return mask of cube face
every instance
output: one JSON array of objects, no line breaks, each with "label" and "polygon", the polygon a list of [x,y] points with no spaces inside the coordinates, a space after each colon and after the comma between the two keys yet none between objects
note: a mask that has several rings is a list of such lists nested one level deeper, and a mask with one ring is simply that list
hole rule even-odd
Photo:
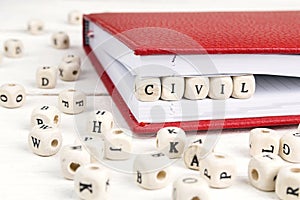
[{"label": "cube face", "polygon": [[170,158],[178,158],[182,156],[185,147],[186,141],[186,137],[185,133],[181,128],[175,127],[166,127],[161,129],[157,132],[156,141],[156,146],[159,151],[162,152]]},{"label": "cube face", "polygon": [[161,95],[161,99],[166,100],[179,100],[183,97],[184,91],[184,78],[182,77],[162,77],[161,80],[162,88]]},{"label": "cube face", "polygon": [[64,32],[58,32],[53,34],[51,40],[52,38],[52,45],[54,48],[61,49],[65,49],[69,48],[70,44],[69,36]]},{"label": "cube face", "polygon": [[138,155],[135,160],[134,163],[133,169],[136,174],[135,178],[135,182],[142,188],[151,190],[163,188],[167,186],[170,182],[171,175],[170,160],[164,154],[160,153],[152,153],[150,154]]},{"label": "cube face", "polygon": [[78,25],[82,24],[82,14],[81,12],[77,10],[72,10],[74,11],[69,12],[68,16],[68,20],[69,24]]},{"label": "cube face", "polygon": [[280,140],[280,146],[279,153],[281,157],[285,160],[289,162],[295,163],[299,163],[300,161],[300,150],[299,152],[300,144],[300,133],[296,132],[290,132],[292,133],[288,133],[282,136]]},{"label": "cube face", "polygon": [[234,160],[230,157],[224,154],[216,153],[211,153],[205,158],[201,161],[200,166],[200,175],[208,182],[209,186],[213,187],[214,188],[224,188],[228,187],[232,185],[236,176],[236,168]]},{"label": "cube face", "polygon": [[15,108],[20,107],[25,103],[26,99],[25,89],[21,85],[12,83],[10,84],[5,84],[0,87],[0,105],[7,108]]},{"label": "cube face", "polygon": [[200,160],[201,160],[200,156],[203,149],[202,141],[200,138],[199,140],[195,140],[192,144],[190,144],[184,152],[184,155],[183,155],[185,166],[190,169],[197,170],[199,170],[200,166]]},{"label": "cube face", "polygon": [[143,101],[148,101],[146,102],[152,101],[158,101],[161,95],[161,82],[159,78],[147,78],[137,77],[135,81],[135,95],[138,100]]},{"label": "cube face", "polygon": [[43,21],[37,19],[33,19],[29,21],[28,20],[27,27],[28,32],[34,35],[42,34],[44,30],[44,25]]},{"label": "cube face", "polygon": [[260,155],[258,154],[265,153],[271,153],[278,154],[280,138],[276,131],[272,130],[273,129],[261,128],[255,128],[250,131],[249,140],[250,151],[249,152],[251,156]]},{"label": "cube face", "polygon": [[58,100],[58,107],[61,112],[68,114],[76,114],[80,113],[84,111],[86,106],[86,98],[85,94],[79,91],[74,90],[72,89],[68,89],[70,90],[65,90],[59,93]]},{"label": "cube face", "polygon": [[87,127],[87,131],[92,134],[95,135],[102,137],[104,137],[104,134],[113,128],[114,124],[113,116],[109,111],[105,110],[97,110],[90,113],[88,122]]},{"label": "cube face", "polygon": [[185,80],[185,88],[184,97],[188,99],[194,100],[203,99],[207,97],[209,90],[209,78],[207,77],[203,77],[199,76],[197,77],[186,77]]},{"label": "cube face", "polygon": [[84,199],[104,199],[104,200],[108,198],[108,193],[110,184],[110,180],[108,175],[106,171],[102,169],[100,165],[94,164],[88,164],[88,165],[80,167],[77,171],[74,178],[74,188],[76,193],[79,198]]},{"label": "cube face", "polygon": [[233,83],[233,90],[232,97],[240,99],[246,99],[251,97],[254,95],[255,91],[256,84],[255,83],[255,79],[253,75],[245,75],[243,76],[236,76],[232,77]]},{"label": "cube face", "polygon": [[52,66],[42,66],[37,69],[36,76],[36,83],[38,87],[44,89],[48,89],[55,88],[57,81],[57,68]]},{"label": "cube face", "polygon": [[51,156],[57,153],[61,147],[62,141],[62,136],[60,132],[57,128],[53,127],[49,125],[43,124],[39,126],[35,126],[29,134],[28,137],[28,142],[29,146],[33,153],[34,153],[40,156]]},{"label": "cube face", "polygon": [[67,145],[62,148],[60,156],[61,169],[63,176],[67,179],[73,180],[76,172],[79,167],[89,164],[91,160],[89,153],[84,148],[82,145]]},{"label": "cube face", "polygon": [[232,78],[228,76],[222,76],[218,77],[210,77],[209,80],[210,80],[209,83],[210,87],[208,95],[211,99],[222,100],[230,98],[230,97],[232,94],[233,89],[233,85]]},{"label": "cube face", "polygon": [[276,195],[281,199],[288,200],[293,200],[300,199],[299,195],[300,175],[300,165],[298,164],[296,165],[290,165],[286,167],[282,167],[279,171],[278,175],[277,176],[275,190]]},{"label": "cube face", "polygon": [[15,39],[9,39],[4,42],[4,55],[11,58],[18,58],[23,56],[24,47],[23,46],[23,42],[22,44],[21,40]]},{"label": "cube face", "polygon": [[112,160],[125,160],[130,158],[132,150],[132,136],[131,138],[132,133],[128,130],[122,129],[112,129],[107,133],[105,134],[104,153],[105,158]]},{"label": "cube face", "polygon": [[66,81],[76,81],[79,77],[81,71],[80,66],[81,65],[76,62],[72,62],[66,63],[68,62],[62,62],[59,66],[58,68],[59,76],[60,79]]},{"label": "cube face", "polygon": [[285,166],[286,164],[280,157],[274,154],[259,154],[261,155],[254,156],[250,161],[248,167],[248,175],[250,183],[255,187],[263,191],[274,191],[275,189],[275,183],[278,172],[279,171],[281,167]]},{"label": "cube face", "polygon": [[60,114],[59,110],[56,107],[48,105],[45,105],[37,107],[32,111],[31,118],[31,126],[33,127],[37,125],[47,124],[52,126],[55,127],[59,126],[61,117]]},{"label": "cube face", "polygon": [[65,55],[62,59],[62,62],[68,63],[72,63],[74,62],[78,64],[79,64],[79,66],[81,65],[81,61],[80,57],[74,54],[69,54]]},{"label": "cube face", "polygon": [[209,192],[209,188],[205,180],[199,177],[195,176],[185,176],[178,178],[173,184],[173,188],[172,199],[175,200],[202,200],[209,200],[210,198]]}]

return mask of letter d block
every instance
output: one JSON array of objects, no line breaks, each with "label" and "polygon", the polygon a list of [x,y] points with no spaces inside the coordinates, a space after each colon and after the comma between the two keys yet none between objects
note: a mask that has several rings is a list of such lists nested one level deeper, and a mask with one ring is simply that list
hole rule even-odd
[{"label": "letter d block", "polygon": [[56,67],[50,66],[41,66],[43,67],[39,67],[36,72],[36,83],[38,87],[44,89],[48,89],[55,88],[57,81],[57,71]]},{"label": "letter d block", "polygon": [[224,188],[228,187],[232,185],[235,179],[236,175],[236,168],[235,161],[229,156],[224,154],[216,153],[211,153],[205,158],[200,162],[200,174],[208,183],[211,187],[216,188]]},{"label": "letter d block", "polygon": [[167,186],[170,182],[170,178],[171,174],[170,164],[171,162],[169,158],[162,153],[152,153],[150,154],[142,154],[138,155],[134,161],[134,165],[133,167],[135,174],[136,172],[135,180],[138,185],[143,188],[151,190],[163,188]]},{"label": "letter d block", "polygon": [[291,165],[280,169],[276,180],[275,192],[278,197],[283,200],[295,200],[300,199],[300,165],[298,164],[296,165]]},{"label": "letter d block", "polygon": [[141,101],[145,101],[149,102],[152,101],[158,101],[161,95],[161,82],[159,78],[147,78],[137,77],[135,81],[135,95],[137,99]]}]

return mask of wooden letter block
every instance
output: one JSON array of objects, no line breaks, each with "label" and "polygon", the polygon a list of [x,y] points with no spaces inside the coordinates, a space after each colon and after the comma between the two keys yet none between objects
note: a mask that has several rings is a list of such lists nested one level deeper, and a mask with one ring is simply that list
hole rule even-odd
[{"label": "wooden letter block", "polygon": [[232,94],[233,88],[232,78],[229,76],[221,76],[219,77],[209,77],[210,83],[208,96],[212,99],[221,100],[229,99]]},{"label": "wooden letter block", "polygon": [[182,77],[162,77],[161,80],[162,86],[161,99],[166,100],[179,100],[183,97],[184,91],[184,78]]},{"label": "wooden letter block", "polygon": [[81,25],[82,23],[82,14],[81,12],[77,10],[72,10],[74,11],[69,12],[68,16],[68,20],[69,24],[76,25]]},{"label": "wooden letter block", "polygon": [[135,95],[138,100],[143,101],[158,101],[161,95],[161,82],[159,78],[149,78],[137,77],[135,80]]},{"label": "wooden letter block", "polygon": [[67,90],[65,90],[59,93],[58,100],[58,107],[61,112],[68,114],[76,114],[80,113],[84,111],[86,106],[86,97],[84,93],[83,92],[71,89]]},{"label": "wooden letter block", "polygon": [[88,122],[87,127],[88,132],[95,135],[100,136],[102,139],[104,135],[104,134],[112,129],[114,125],[114,122],[112,113],[106,110],[97,110],[90,113]]},{"label": "wooden letter block", "polygon": [[197,170],[199,170],[200,165],[200,157],[202,150],[203,152],[203,147],[202,140],[200,139],[193,141],[186,149],[183,155],[185,166],[190,169]]},{"label": "wooden letter block", "polygon": [[185,86],[184,97],[188,99],[194,100],[203,99],[207,97],[209,90],[209,78],[207,77],[198,76],[196,77],[186,77],[185,80]]},{"label": "wooden letter block", "polygon": [[289,162],[296,163],[300,163],[300,133],[298,132],[290,132],[292,133],[288,133],[282,136],[280,140],[280,148],[279,153],[281,157],[285,160]]},{"label": "wooden letter block", "polygon": [[78,80],[79,76],[81,72],[80,65],[78,62],[62,62],[58,67],[59,77],[61,80],[66,81],[74,81]]},{"label": "wooden letter block", "polygon": [[52,40],[52,46],[57,49],[65,49],[69,48],[70,44],[69,36],[64,32],[58,32],[53,34],[51,40],[52,38],[51,42]]},{"label": "wooden letter block", "polygon": [[36,83],[38,87],[44,89],[48,89],[55,88],[57,81],[57,68],[52,66],[41,66],[43,67],[39,67],[36,72]]},{"label": "wooden letter block", "polygon": [[255,92],[255,79],[253,75],[244,75],[242,76],[236,76],[232,77],[233,81],[233,90],[232,97],[240,99],[245,99],[249,98],[253,96]]},{"label": "wooden letter block", "polygon": [[18,58],[23,56],[24,47],[22,41],[17,39],[9,39],[4,42],[4,55],[11,58]]},{"label": "wooden letter block", "polygon": [[47,105],[43,105],[43,106],[36,107],[32,112],[31,117],[31,127],[33,127],[37,125],[47,124],[54,127],[57,127],[60,123],[61,116],[59,110],[54,106]]},{"label": "wooden letter block", "polygon": [[24,87],[18,84],[11,83],[13,84],[5,84],[0,87],[0,105],[7,108],[16,108],[20,107],[25,103],[26,97],[25,91]]},{"label": "wooden letter block", "polygon": [[44,24],[42,20],[37,19],[33,19],[29,21],[28,20],[27,28],[28,32],[33,35],[38,35],[42,33],[43,33],[44,29]]}]

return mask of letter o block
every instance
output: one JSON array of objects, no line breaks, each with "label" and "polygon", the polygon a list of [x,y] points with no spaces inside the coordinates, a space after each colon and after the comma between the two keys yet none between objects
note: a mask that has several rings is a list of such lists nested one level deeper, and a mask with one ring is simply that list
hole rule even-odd
[{"label": "letter o block", "polygon": [[236,175],[236,165],[234,159],[229,156],[224,154],[216,153],[211,153],[205,158],[200,162],[200,174],[208,183],[211,187],[216,188],[224,188],[228,187],[232,185],[235,179]]},{"label": "letter o block", "polygon": [[26,99],[26,96],[24,87],[18,84],[11,83],[13,84],[5,84],[0,87],[0,105],[7,108],[16,108],[21,107],[24,103]]},{"label": "letter o block", "polygon": [[56,67],[50,66],[41,66],[43,67],[39,67],[36,72],[36,83],[38,87],[44,89],[48,89],[55,88],[57,81],[57,71]]},{"label": "letter o block", "polygon": [[258,154],[265,153],[271,153],[278,154],[279,148],[280,138],[276,131],[272,130],[273,129],[261,128],[255,128],[250,131],[249,140],[250,151],[249,152],[251,156],[260,155]]},{"label": "letter o block", "polygon": [[296,163],[300,163],[300,153],[299,149],[300,145],[300,133],[296,132],[288,133],[282,136],[280,140],[280,148],[279,153],[281,157],[285,160],[289,162]]},{"label": "letter o block", "polygon": [[281,168],[277,176],[276,183],[275,192],[278,197],[283,200],[293,200],[300,199],[300,165],[298,164],[296,165],[292,165],[285,167]]},{"label": "letter o block", "polygon": [[161,82],[159,78],[149,78],[137,77],[135,80],[135,95],[138,100],[143,101],[149,102],[152,101],[158,101],[161,95]]}]

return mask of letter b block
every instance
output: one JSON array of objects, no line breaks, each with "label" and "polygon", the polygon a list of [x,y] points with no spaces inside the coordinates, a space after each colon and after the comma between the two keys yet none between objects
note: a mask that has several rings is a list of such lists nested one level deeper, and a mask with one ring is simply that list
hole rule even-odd
[{"label": "letter b block", "polygon": [[36,83],[38,87],[44,89],[48,89],[55,88],[57,81],[57,71],[56,67],[51,66],[41,66],[43,67],[39,67],[36,72]]},{"label": "letter b block", "polygon": [[209,185],[214,188],[224,188],[228,187],[232,185],[236,176],[236,168],[235,161],[230,156],[223,154],[215,153],[211,153],[205,158],[200,162],[200,175],[205,179],[206,179]]}]

